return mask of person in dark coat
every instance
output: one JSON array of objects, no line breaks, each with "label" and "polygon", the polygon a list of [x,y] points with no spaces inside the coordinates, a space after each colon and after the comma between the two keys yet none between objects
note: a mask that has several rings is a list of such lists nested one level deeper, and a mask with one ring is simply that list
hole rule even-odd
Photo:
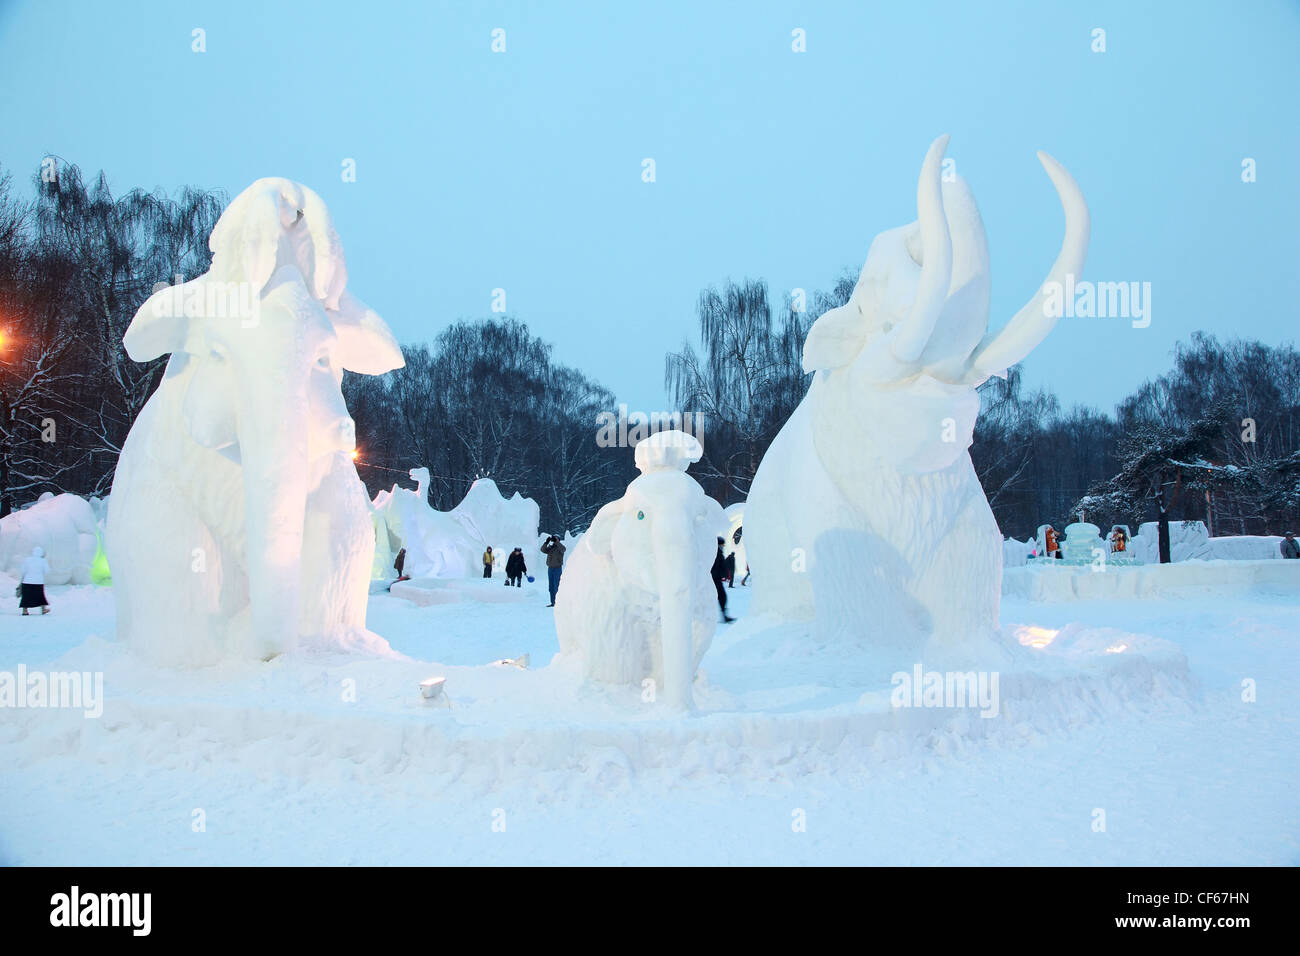
[{"label": "person in dark coat", "polygon": [[550,535],[539,549],[546,555],[550,601],[549,607],[554,607],[562,574],[563,558],[566,548],[555,535]]},{"label": "person in dark coat", "polygon": [[724,538],[717,537],[717,550],[711,570],[711,576],[716,588],[719,605],[724,622],[731,622],[735,619],[728,615],[726,610],[727,598],[722,582],[724,576],[726,572],[726,559],[723,553]]},{"label": "person in dark coat", "polygon": [[393,565],[398,575],[398,580],[404,580],[404,566],[406,555],[406,550],[403,546],[397,554]]},{"label": "person in dark coat", "polygon": [[522,587],[522,578],[527,572],[524,556],[521,548],[515,548],[508,557],[505,569],[507,586],[511,586]]},{"label": "person in dark coat", "polygon": [[734,550],[732,553],[727,555],[725,561],[725,575],[727,582],[727,586],[734,589],[734,579],[736,567],[736,558]]}]

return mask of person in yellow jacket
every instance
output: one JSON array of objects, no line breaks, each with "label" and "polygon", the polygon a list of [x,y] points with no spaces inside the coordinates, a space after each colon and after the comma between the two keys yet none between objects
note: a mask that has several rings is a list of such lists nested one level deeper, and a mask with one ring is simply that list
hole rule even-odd
[{"label": "person in yellow jacket", "polygon": [[483,578],[489,578],[492,576],[494,557],[491,546],[487,546],[482,558],[483,564]]}]

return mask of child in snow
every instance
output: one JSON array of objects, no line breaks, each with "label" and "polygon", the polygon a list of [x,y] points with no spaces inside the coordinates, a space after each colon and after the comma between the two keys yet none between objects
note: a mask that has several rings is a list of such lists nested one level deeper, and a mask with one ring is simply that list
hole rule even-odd
[{"label": "child in snow", "polygon": [[49,565],[40,546],[36,546],[25,560],[22,567],[20,607],[24,616],[28,615],[31,607],[42,607],[42,614],[46,614],[50,611],[44,590],[45,575],[49,572]]}]

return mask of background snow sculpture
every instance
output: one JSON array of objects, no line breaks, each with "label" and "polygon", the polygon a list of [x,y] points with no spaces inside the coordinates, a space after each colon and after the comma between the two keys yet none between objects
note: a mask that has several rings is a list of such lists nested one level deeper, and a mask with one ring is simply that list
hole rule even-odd
[{"label": "background snow sculpture", "polygon": [[537,547],[540,510],[534,499],[522,497],[517,491],[510,499],[503,497],[493,479],[481,478],[473,482],[462,501],[448,513],[451,518],[460,523],[475,541],[479,542],[475,573],[481,574],[481,555],[486,546],[491,546],[497,558],[494,574],[504,573],[504,561],[515,547],[523,548],[529,573],[535,576],[538,568],[544,567],[544,559]]},{"label": "background snow sculpture", "polygon": [[199,664],[234,656],[265,658],[299,646],[387,648],[364,627],[374,541],[369,502],[351,459],[355,431],[339,389],[343,370],[376,375],[404,364],[400,350],[383,321],[347,290],[347,272],[341,245],[324,203],[313,191],[285,179],[261,179],[233,200],[211,233],[212,267],[204,276],[155,293],[138,311],[123,339],[129,356],[141,362],[172,353],[163,379],[130,431],[119,461],[109,505],[109,545],[120,635],[132,645],[166,661]]},{"label": "background snow sculpture", "polygon": [[423,467],[410,470],[410,477],[417,482],[417,490],[411,491],[394,484],[391,492],[380,492],[373,503],[377,542],[374,577],[391,579],[397,576],[393,564],[397,551],[406,548],[404,574],[414,578],[458,578],[481,574],[481,555],[484,549],[482,542],[473,537],[451,514],[438,511],[428,504],[429,469]]},{"label": "background snow sculpture", "polygon": [[988,333],[990,274],[984,226],[970,189],[962,178],[940,181],[947,136],[930,146],[917,185],[918,222],[880,233],[872,243],[860,277],[848,303],[821,316],[808,333],[803,355],[803,369],[816,373],[809,390],[762,460],[746,505],[745,541],[757,591],[755,608],[789,620],[815,617],[819,630],[909,649],[930,634],[947,647],[997,627],[1002,551],[1001,536],[967,453],[979,407],[976,386],[1024,358],[1049,333],[1060,313],[1053,305],[1068,276],[1079,279],[1088,243],[1089,215],[1082,194],[1066,170],[1044,152],[1037,155],[1055,186],[1065,213],[1065,240],[1049,276],[1034,298],[998,333]]},{"label": "background snow sculpture", "polygon": [[79,584],[92,584],[94,563],[99,547],[99,530],[93,506],[85,500],[73,494],[47,494],[31,506],[0,519],[0,571],[20,579],[23,561],[30,555],[34,546],[42,547],[50,566],[45,582],[50,585]]},{"label": "background snow sculpture", "polygon": [[381,492],[374,498],[372,516],[375,528],[376,548],[372,578],[389,580],[397,576],[392,564],[399,548],[407,548],[404,572],[414,578],[457,578],[482,576],[482,553],[490,545],[499,557],[497,572],[502,571],[506,557],[514,547],[523,547],[530,575],[543,566],[544,557],[539,550],[538,526],[540,510],[536,502],[517,493],[507,500],[491,479],[476,479],[463,500],[450,512],[437,511],[428,504],[429,470],[423,467],[410,470],[410,477],[418,483],[415,492],[394,485],[390,492]]},{"label": "background snow sculpture", "polygon": [[1061,545],[1063,560],[1068,563],[1091,564],[1098,559],[1093,549],[1103,555],[1108,555],[1109,547],[1101,535],[1100,528],[1095,524],[1084,522],[1074,522],[1065,527]]},{"label": "background snow sculpture", "polygon": [[1003,567],[1010,567],[1025,566],[1028,562],[1030,553],[1035,551],[1035,545],[1032,540],[1024,542],[1009,537],[1003,543]]},{"label": "background snow sculpture", "polygon": [[[1170,560],[1176,562],[1197,559],[1206,560],[1213,555],[1206,523],[1198,520],[1190,521],[1169,520]],[[1131,538],[1130,547],[1136,560],[1146,564],[1159,564],[1159,544],[1158,521],[1141,522],[1137,534]]]},{"label": "background snow sculpture", "polygon": [[[735,566],[735,579],[733,583],[737,585],[745,577],[748,558],[743,530],[745,502],[741,502],[728,506],[723,510],[728,522],[728,528],[724,535],[725,539],[724,553],[728,555],[734,553],[736,557]],[[741,540],[738,545],[735,541],[735,534],[741,531]]]},{"label": "background snow sculpture", "polygon": [[561,653],[581,659],[586,675],[601,682],[638,684],[648,676],[654,679],[668,705],[689,710],[694,702],[691,687],[697,667],[712,639],[719,612],[709,571],[717,549],[716,540],[728,527],[721,508],[685,471],[703,455],[699,440],[681,431],[664,431],[643,440],[635,448],[635,463],[642,474],[631,482],[622,498],[604,506],[568,557],[557,598],[555,618]]}]

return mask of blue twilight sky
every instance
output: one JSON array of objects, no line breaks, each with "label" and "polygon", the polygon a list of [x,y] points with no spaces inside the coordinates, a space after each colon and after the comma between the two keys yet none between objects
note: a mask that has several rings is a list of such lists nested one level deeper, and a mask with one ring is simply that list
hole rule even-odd
[{"label": "blue twilight sky", "polygon": [[[430,339],[455,318],[490,315],[492,289],[505,288],[508,309],[555,346],[556,358],[590,372],[636,409],[663,408],[663,354],[698,335],[693,306],[702,286],[747,276],[768,279],[777,302],[790,287],[826,288],[846,266],[858,270],[875,233],[915,219],[915,178],[929,142],[948,131],[957,168],[972,184],[987,226],[993,263],[993,325],[1003,324],[1044,278],[1062,239],[1060,206],[1033,153],[1043,147],[1070,168],[1089,199],[1094,224],[1086,279],[1152,282],[1150,327],[1136,330],[1127,319],[1065,319],[1024,365],[1031,385],[1050,383],[1064,399],[1109,408],[1142,380],[1167,368],[1173,344],[1198,329],[1277,342],[1296,337],[1300,247],[1300,4],[1293,0],[1100,2],[612,3],[156,2],[0,2],[0,162],[24,180],[48,152],[108,175],[115,190],[191,183],[236,193],[259,176],[284,175],[317,189],[332,210],[348,256],[351,287],[382,314],[404,343]],[[1257,183],[1240,181],[1245,157],[1257,161]],[[207,53],[191,52],[193,28],[205,29]],[[506,53],[491,52],[493,28],[505,29]],[[657,182],[642,182],[642,159],[655,159]],[[356,160],[357,182],[341,181],[343,159]],[[806,53],[791,52],[793,29],[806,31]],[[1106,29],[1106,52],[1092,52],[1095,27]]]}]

